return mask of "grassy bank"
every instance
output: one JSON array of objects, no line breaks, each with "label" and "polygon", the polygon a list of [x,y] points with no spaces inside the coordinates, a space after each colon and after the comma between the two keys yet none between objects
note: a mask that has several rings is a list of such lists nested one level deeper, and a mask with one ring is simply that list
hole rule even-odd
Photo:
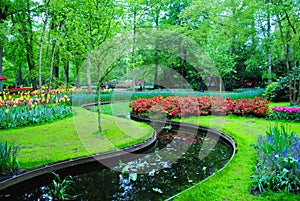
[{"label": "grassy bank", "polygon": [[75,116],[56,121],[52,123],[35,126],[30,126],[18,129],[0,130],[0,141],[5,142],[6,141],[20,146],[20,151],[18,155],[18,159],[21,165],[21,168],[34,168],[45,164],[83,156],[87,156],[96,153],[109,151],[135,144],[149,138],[153,135],[153,131],[151,127],[146,124],[134,122],[132,121],[103,114],[103,123],[103,134],[99,134],[97,127],[97,117],[95,113],[86,110],[79,107],[75,109]]},{"label": "grassy bank", "polygon": [[[254,150],[253,145],[257,140],[258,135],[264,135],[269,126],[276,124],[276,122],[255,118],[238,117],[234,116],[222,117],[215,117],[209,116],[207,117],[195,117],[185,118],[181,121],[204,125],[222,130],[232,136],[238,144],[238,150],[236,155],[230,164],[222,171],[215,174],[214,176],[202,183],[196,184],[192,189],[184,191],[176,200],[184,201],[185,200],[234,200],[234,201],[238,200],[242,201],[249,200],[281,200],[292,201],[300,200],[300,194],[297,195],[289,193],[281,193],[277,194],[269,192],[259,196],[254,196],[250,194],[251,184],[251,176],[253,172],[255,164],[255,159],[256,155]],[[300,124],[289,122],[288,125],[290,131],[296,131],[299,135],[300,129]],[[286,124],[284,121],[280,123]]]}]

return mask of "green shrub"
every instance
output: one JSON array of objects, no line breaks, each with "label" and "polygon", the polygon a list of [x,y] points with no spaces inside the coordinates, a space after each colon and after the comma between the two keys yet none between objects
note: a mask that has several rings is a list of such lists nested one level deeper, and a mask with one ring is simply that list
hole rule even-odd
[{"label": "green shrub", "polygon": [[268,100],[271,100],[272,101],[275,97],[274,89],[278,86],[279,83],[277,82],[272,82],[271,84],[267,86],[265,91],[262,96]]},{"label": "green shrub", "polygon": [[11,145],[6,142],[4,143],[0,142],[0,165],[1,171],[0,173],[3,175],[9,172],[13,172],[15,169],[19,167],[19,164],[17,158],[17,154],[19,150],[19,147],[12,144],[13,145]]},{"label": "green shrub", "polygon": [[[289,101],[289,89],[288,82],[288,78],[287,76],[285,77],[281,77],[277,80],[278,84],[273,90],[273,94],[272,101],[277,102],[284,102]],[[297,89],[299,89],[298,85],[300,77],[299,79],[299,77],[295,79],[297,79],[296,90],[296,97],[298,93],[299,93]],[[291,74],[291,80],[293,84],[293,74]],[[292,84],[292,90],[294,86]]]},{"label": "green shrub", "polygon": [[271,190],[276,192],[283,191],[295,192],[295,193],[300,191],[300,161],[299,159],[300,155],[299,151],[300,147],[300,139],[295,132],[289,133],[285,127],[283,126],[280,128],[278,126],[270,128],[265,137],[260,136],[256,145],[255,146],[257,153],[257,164],[255,168],[255,175],[252,176],[253,179],[254,189],[259,190],[261,193],[267,190]]}]

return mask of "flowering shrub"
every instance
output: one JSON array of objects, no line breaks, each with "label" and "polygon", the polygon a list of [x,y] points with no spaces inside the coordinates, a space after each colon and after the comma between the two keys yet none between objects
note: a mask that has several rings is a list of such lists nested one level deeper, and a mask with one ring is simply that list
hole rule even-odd
[{"label": "flowering shrub", "polygon": [[14,128],[17,127],[51,121],[62,118],[72,114],[72,110],[70,101],[69,97],[65,93],[67,92],[64,90],[51,90],[49,94],[43,93],[40,97],[38,91],[32,92],[20,92],[16,94],[4,93],[0,98],[0,129]]},{"label": "flowering shrub", "polygon": [[228,98],[201,96],[200,97],[196,96],[183,97],[171,96],[164,98],[161,96],[157,96],[152,98],[139,98],[134,101],[130,103],[130,108],[132,109],[132,113],[143,116],[149,117],[150,114],[153,117],[160,117],[165,116],[169,118],[180,117],[195,115],[228,115],[232,114],[242,116],[250,116],[263,117],[267,115],[269,110],[268,101],[264,99],[260,98],[255,98],[250,100],[246,99],[233,100]]},{"label": "flowering shrub", "polygon": [[278,127],[272,127],[267,133],[265,137],[260,136],[257,143],[255,147],[257,152],[257,164],[255,168],[255,174],[256,175],[252,176],[254,183],[254,189],[259,190],[260,193],[266,190],[281,191],[300,192],[300,152],[299,154],[300,146],[300,139],[295,132],[288,133],[284,127],[282,126],[280,130]]},{"label": "flowering shrub", "polygon": [[291,120],[300,121],[300,108],[292,107],[290,107],[276,106],[272,108],[272,112],[269,117],[272,119],[287,120]]}]

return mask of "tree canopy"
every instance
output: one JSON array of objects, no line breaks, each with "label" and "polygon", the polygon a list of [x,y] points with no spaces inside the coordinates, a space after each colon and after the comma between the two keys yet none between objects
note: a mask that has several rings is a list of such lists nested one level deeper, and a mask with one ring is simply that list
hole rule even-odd
[{"label": "tree canopy", "polygon": [[[154,84],[166,79],[166,71],[159,66],[167,66],[178,73],[195,89],[199,90],[201,82],[219,88],[219,84],[223,84],[226,90],[232,90],[238,88],[264,87],[282,76],[287,78],[289,89],[289,99],[292,105],[300,101],[299,51],[300,39],[300,6],[298,0],[183,0],[162,0],[158,1],[142,0],[54,0],[0,0],[0,74],[9,78],[6,82],[0,82],[0,90],[3,84],[7,86],[31,86],[35,89],[41,85],[66,86],[88,86],[97,85],[100,77],[102,82],[111,79],[135,78],[125,75],[140,65],[147,65],[154,64],[154,68],[144,70],[147,76],[142,78]],[[188,37],[197,43],[206,54],[203,62],[216,67],[222,79],[217,78],[213,73],[199,71],[185,59],[189,56],[184,43],[178,42],[177,46],[178,56],[152,48],[148,50],[140,50],[135,47],[135,33],[143,30],[169,30]],[[102,54],[107,54],[113,46],[118,44],[102,45],[109,40],[119,38],[123,41],[122,35],[126,35],[132,50],[130,54],[124,55],[120,54],[118,59],[109,66],[104,66],[105,62],[99,60]],[[159,47],[159,39],[155,46]],[[165,40],[162,35],[161,40]]]}]

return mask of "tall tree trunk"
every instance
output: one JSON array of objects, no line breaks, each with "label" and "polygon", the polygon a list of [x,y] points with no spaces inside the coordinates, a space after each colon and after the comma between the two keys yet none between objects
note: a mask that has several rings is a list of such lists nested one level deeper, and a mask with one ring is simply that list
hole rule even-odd
[{"label": "tall tree trunk", "polygon": [[135,91],[135,70],[134,72],[135,64],[135,51],[136,37],[136,33],[137,29],[136,25],[137,21],[136,22],[137,15],[137,11],[136,4],[134,8],[134,12],[133,15],[134,13],[133,28],[133,39],[132,56],[132,91]]},{"label": "tall tree trunk", "polygon": [[154,80],[154,89],[158,88],[158,70],[159,64],[158,51],[156,47],[155,49],[155,56],[154,54],[155,58],[155,65]]},{"label": "tall tree trunk", "polygon": [[91,79],[91,74],[90,70],[91,66],[91,53],[88,45],[87,50],[87,58],[86,71],[86,75],[88,90],[91,91],[91,84],[92,86]]},{"label": "tall tree trunk", "polygon": [[294,105],[292,93],[292,87],[290,71],[289,58],[289,53],[287,41],[285,40],[285,36],[283,30],[283,28],[281,23],[281,19],[277,14],[278,23],[280,31],[282,43],[284,51],[285,60],[286,66],[286,70],[288,78],[289,95],[290,106]]},{"label": "tall tree trunk", "polygon": [[[30,80],[33,86],[34,91],[36,88],[37,90],[37,81],[35,67],[34,56],[33,45],[34,41],[33,34],[33,27],[31,17],[31,11],[30,4],[29,0],[27,0],[26,3],[27,8],[26,13],[26,22],[23,23],[24,41],[25,39],[26,49],[26,56],[29,69],[30,73]],[[29,27],[26,27],[26,23],[27,25]],[[20,20],[22,17],[21,15]]]},{"label": "tall tree trunk", "polygon": [[59,51],[60,53],[60,49],[58,47],[56,55],[53,51],[53,74],[54,78],[56,78],[58,80],[60,76],[59,77],[60,73],[60,69],[59,66],[60,56]]},{"label": "tall tree trunk", "polygon": [[[272,54],[268,53],[267,56],[268,54],[268,83],[271,84],[272,82]],[[269,52],[268,50],[267,52]]]},{"label": "tall tree trunk", "polygon": [[65,81],[65,88],[67,88],[69,83],[69,61],[64,67]]},{"label": "tall tree trunk", "polygon": [[267,37],[268,37],[267,41],[268,45],[267,43],[267,48],[266,53],[268,61],[268,84],[271,84],[272,80],[272,54],[270,52],[271,36],[271,21],[270,10],[269,6],[270,0],[268,0],[265,2],[267,5]]},{"label": "tall tree trunk", "polygon": [[101,87],[102,81],[100,77],[99,77],[98,81],[97,92],[97,112],[98,116],[97,114],[98,127],[98,131],[101,135],[102,133],[102,124],[101,109]]},{"label": "tall tree trunk", "polygon": [[[98,46],[98,53],[97,51],[98,55],[97,58],[98,58],[96,64],[97,62],[97,71],[98,77],[97,94],[97,111],[98,131],[101,135],[102,133],[102,123],[101,106],[101,90],[102,80],[103,82],[101,74],[100,61],[98,61],[98,59],[100,59],[101,52],[100,50],[100,46]],[[100,37],[98,34],[98,38]]]},{"label": "tall tree trunk", "polygon": [[[294,64],[293,81],[294,79],[293,93],[294,103],[298,105],[299,105],[300,101],[300,73],[299,71],[299,75],[297,71],[298,67],[297,50],[297,45],[295,42],[294,47]],[[299,77],[299,83],[297,83],[297,74]],[[297,84],[299,85],[297,89]]]},{"label": "tall tree trunk", "polygon": [[48,13],[49,9],[48,3],[50,2],[50,0],[46,3],[45,7],[46,9],[45,14],[45,18],[43,28],[42,34],[40,39],[39,54],[38,72],[39,82],[40,92],[40,96],[42,96],[42,61],[43,49],[43,45],[45,33],[47,27],[49,12]]},{"label": "tall tree trunk", "polygon": [[294,47],[294,60],[293,75],[293,103],[296,104],[298,102],[297,97],[297,45],[295,42]]},{"label": "tall tree trunk", "polygon": [[80,83],[80,70],[77,71],[76,82],[76,88],[79,88],[81,84]]},{"label": "tall tree trunk", "polygon": [[19,67],[18,71],[17,72],[16,81],[17,85],[21,85],[23,81],[22,74],[22,67]]},{"label": "tall tree trunk", "polygon": [[[294,53],[293,55],[294,59],[294,63],[293,80],[293,86],[292,99],[292,103],[295,104],[299,104],[300,102],[299,97],[300,99],[300,86],[299,84],[298,97],[297,96],[297,65],[298,61],[297,54],[298,54],[297,49],[299,48],[297,48],[300,43],[300,36],[298,33],[297,27],[294,25],[290,19],[290,17],[288,12],[286,9],[284,10],[285,16],[295,38],[294,45]],[[296,40],[297,41],[298,39],[298,44],[297,44]],[[300,81],[299,79],[299,83],[300,85]]]},{"label": "tall tree trunk", "polygon": [[[52,53],[51,60],[50,69],[49,84],[49,88],[49,92],[52,84],[53,76],[54,71],[55,73],[55,68],[54,66],[55,62],[55,58],[56,48],[58,43],[58,39],[59,39],[62,32],[63,26],[63,22],[61,22],[59,26],[59,33],[56,39],[55,38],[55,42],[52,45]],[[55,75],[58,79],[58,73]],[[58,71],[58,69],[56,70]]]},{"label": "tall tree trunk", "polygon": [[[159,64],[158,49],[158,44],[156,43],[158,43],[156,40],[155,49],[155,66],[154,81],[154,89],[158,88],[157,87],[158,81],[158,70]],[[155,26],[158,30],[159,22],[160,10],[159,8],[156,12],[155,19]]]}]

